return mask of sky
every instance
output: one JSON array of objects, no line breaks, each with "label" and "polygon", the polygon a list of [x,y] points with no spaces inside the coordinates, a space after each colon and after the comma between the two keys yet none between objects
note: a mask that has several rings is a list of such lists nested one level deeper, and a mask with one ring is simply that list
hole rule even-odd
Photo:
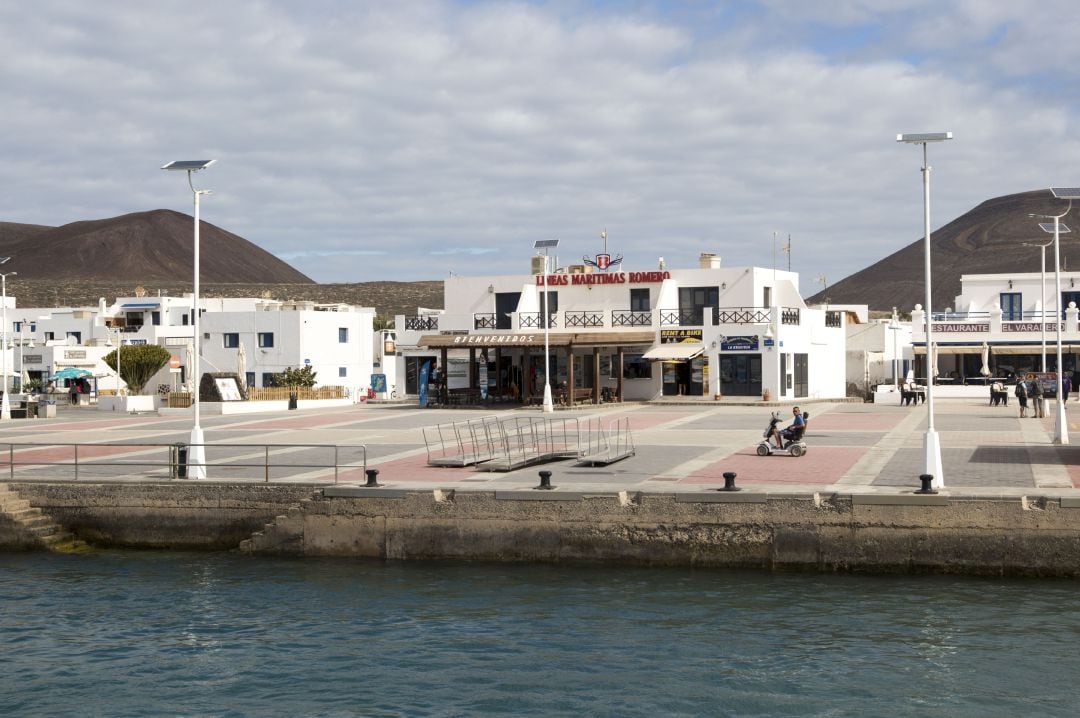
[{"label": "sky", "polygon": [[760,0],[756,2],[553,1],[549,2],[277,0],[196,3],[173,1],[0,0],[0,221],[55,225],[163,208],[191,213],[191,193],[183,175],[158,169],[169,160],[214,158],[218,163],[197,175],[197,186],[214,191],[202,199],[202,219],[251,240],[322,283],[528,273],[534,240],[559,239],[559,264],[576,264],[603,251],[602,230],[626,271],[695,266],[701,252],[717,253],[728,266],[788,266],[782,247],[791,236],[791,264],[808,296],[916,241],[924,233],[920,148],[895,142],[897,133],[952,131],[954,140],[930,146],[932,227],[941,226],[993,196],[1080,182],[1080,48],[1075,4],[1061,0],[1021,3],[1010,0]]}]

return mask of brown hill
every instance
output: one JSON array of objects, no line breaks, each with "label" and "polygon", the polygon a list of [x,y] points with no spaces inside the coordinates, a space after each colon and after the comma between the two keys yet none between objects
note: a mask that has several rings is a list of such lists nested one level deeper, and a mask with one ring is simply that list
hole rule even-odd
[{"label": "brown hill", "polygon": [[[1044,242],[1053,238],[1038,227],[1040,219],[1030,218],[1029,214],[1061,214],[1068,204],[1052,197],[1048,190],[1039,190],[990,199],[931,233],[932,292],[934,309],[950,308],[961,291],[960,274],[1019,272],[1038,272],[1040,268],[1040,250],[1036,247],[1024,246],[1024,242]],[[884,259],[846,278],[811,297],[806,301],[839,303],[868,304],[871,310],[888,310],[895,306],[907,313],[917,304],[924,304],[924,241],[920,239]],[[1061,243],[1062,270],[1069,266],[1080,267],[1080,246],[1066,240],[1073,235],[1065,234]],[[1053,272],[1053,254],[1051,246],[1047,251],[1047,272]]]},{"label": "brown hill", "polygon": [[[77,222],[54,228],[0,222],[0,255],[13,257],[8,266],[23,279],[47,279],[58,282],[96,280],[121,281],[143,285],[156,281],[172,281],[191,274],[193,262],[193,217],[169,210],[152,210],[107,219]],[[249,241],[206,222],[200,222],[200,263],[202,282],[257,283],[309,283],[313,280]]]}]

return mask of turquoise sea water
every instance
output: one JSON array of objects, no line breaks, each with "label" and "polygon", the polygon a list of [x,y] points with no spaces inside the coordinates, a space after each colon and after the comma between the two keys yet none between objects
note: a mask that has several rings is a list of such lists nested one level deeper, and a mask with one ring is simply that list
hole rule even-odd
[{"label": "turquoise sea water", "polygon": [[481,564],[407,564],[344,560],[251,558],[224,554],[109,552],[89,555],[3,554],[0,558],[0,712],[4,716],[706,716],[1075,716],[1080,614],[1076,582],[863,576]]}]

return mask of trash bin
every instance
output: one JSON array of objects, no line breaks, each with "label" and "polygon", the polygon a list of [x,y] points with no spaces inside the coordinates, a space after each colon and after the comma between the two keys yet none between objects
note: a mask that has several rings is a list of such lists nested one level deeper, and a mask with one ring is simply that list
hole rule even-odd
[{"label": "trash bin", "polygon": [[170,478],[187,478],[187,462],[188,448],[186,444],[182,442],[178,442],[171,447],[170,452]]},{"label": "trash bin", "polygon": [[298,407],[298,396],[296,392],[292,392],[289,394],[288,405],[288,410],[296,410]]}]

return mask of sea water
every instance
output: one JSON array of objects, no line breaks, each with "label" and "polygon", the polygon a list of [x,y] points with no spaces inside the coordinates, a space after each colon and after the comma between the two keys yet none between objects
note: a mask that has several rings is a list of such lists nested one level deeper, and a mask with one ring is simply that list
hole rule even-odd
[{"label": "sea water", "polygon": [[9,716],[980,716],[1075,715],[1080,627],[1077,584],[1073,581],[789,574],[735,571],[463,563],[391,563],[355,560],[258,558],[208,553],[104,552],[87,555],[0,554],[0,715]]}]

